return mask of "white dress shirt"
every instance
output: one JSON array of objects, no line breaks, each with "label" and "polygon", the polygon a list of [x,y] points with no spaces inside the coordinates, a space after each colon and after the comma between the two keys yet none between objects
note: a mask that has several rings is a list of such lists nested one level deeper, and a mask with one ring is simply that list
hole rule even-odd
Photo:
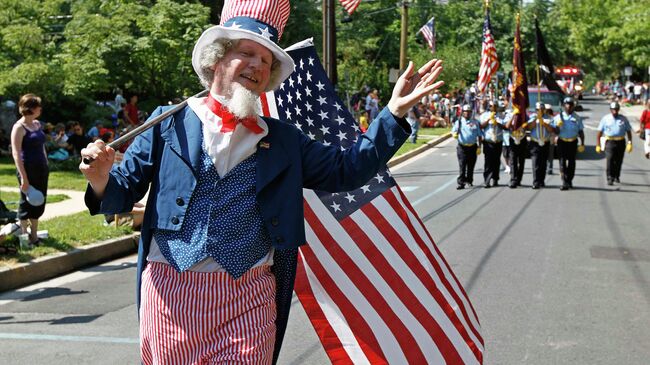
[{"label": "white dress shirt", "polygon": [[[220,177],[224,176],[237,165],[256,152],[259,141],[268,134],[268,124],[258,116],[258,124],[264,131],[259,134],[255,134],[241,124],[237,124],[234,130],[230,132],[221,133],[222,122],[221,118],[213,113],[206,104],[207,97],[198,98],[190,97],[187,104],[203,123],[203,146],[210,157]],[[209,272],[226,272],[214,259],[209,257],[191,267],[188,271]],[[147,261],[168,263],[160,250],[153,236]],[[272,265],[274,249],[272,247],[268,254],[253,266]],[[212,94],[213,98],[223,104],[225,98]]]}]

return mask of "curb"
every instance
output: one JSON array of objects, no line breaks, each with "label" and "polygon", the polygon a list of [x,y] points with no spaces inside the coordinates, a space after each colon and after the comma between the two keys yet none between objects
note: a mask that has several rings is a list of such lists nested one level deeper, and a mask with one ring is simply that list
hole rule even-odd
[{"label": "curb", "polygon": [[46,256],[12,268],[0,269],[0,292],[22,287],[39,282],[74,271],[87,266],[104,262],[137,252],[140,233],[134,233],[129,235],[84,246],[69,251]]},{"label": "curb", "polygon": [[418,155],[450,138],[451,136],[451,132],[447,132],[422,146],[415,149],[397,157],[392,158],[387,164],[387,167],[391,168],[409,159]]}]

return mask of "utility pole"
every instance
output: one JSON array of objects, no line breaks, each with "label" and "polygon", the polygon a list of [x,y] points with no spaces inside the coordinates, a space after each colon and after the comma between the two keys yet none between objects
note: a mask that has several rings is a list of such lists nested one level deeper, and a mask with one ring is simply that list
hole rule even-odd
[{"label": "utility pole", "polygon": [[337,81],[336,50],[336,36],[335,13],[335,0],[323,0],[322,6],[323,16],[323,62],[326,73],[333,85],[336,85]]},{"label": "utility pole", "polygon": [[409,6],[408,0],[402,0],[401,6],[402,8],[401,29],[400,48],[400,72],[403,72],[405,70],[407,62],[406,61],[407,56],[406,53],[407,48],[408,28],[408,4]]}]

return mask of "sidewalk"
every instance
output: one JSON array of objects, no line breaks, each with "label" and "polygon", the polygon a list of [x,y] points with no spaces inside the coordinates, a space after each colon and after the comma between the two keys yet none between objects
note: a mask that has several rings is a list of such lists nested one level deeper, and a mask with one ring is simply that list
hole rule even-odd
[{"label": "sidewalk", "polygon": [[[29,262],[10,268],[0,268],[0,292],[22,287],[71,272],[90,265],[94,265],[131,254],[136,252],[139,239],[139,232],[130,235],[77,248],[67,252],[62,252],[42,257]],[[43,219],[50,219],[87,210],[84,201],[84,192],[55,189],[50,189],[47,194],[65,194],[71,198],[57,203],[47,204]],[[413,157],[435,146],[451,137],[451,133],[447,133],[436,138],[422,146],[390,160],[387,166],[392,167]],[[18,188],[8,188],[4,187],[0,190],[5,191],[18,192]],[[142,201],[147,201],[145,196]]]},{"label": "sidewalk", "polygon": [[[76,213],[87,210],[84,201],[84,192],[71,190],[55,189],[48,189],[48,195],[64,194],[70,198],[56,203],[46,203],[44,215],[39,220],[46,220],[65,215],[75,214]],[[19,187],[1,187],[0,191],[19,193]]]},{"label": "sidewalk", "polygon": [[632,127],[634,133],[639,127],[639,120],[644,109],[644,105],[634,105],[632,106],[622,106],[620,112],[620,113],[628,118]]}]

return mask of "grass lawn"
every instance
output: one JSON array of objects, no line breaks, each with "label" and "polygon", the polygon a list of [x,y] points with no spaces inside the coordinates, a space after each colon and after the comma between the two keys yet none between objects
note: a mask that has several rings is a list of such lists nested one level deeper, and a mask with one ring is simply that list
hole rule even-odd
[{"label": "grass lawn", "polygon": [[[0,255],[0,267],[14,265],[20,262],[26,262],[35,258],[62,251],[68,251],[76,247],[82,246],[111,238],[123,236],[133,232],[130,225],[116,227],[112,224],[108,226],[104,226],[104,215],[90,216],[88,212],[81,212],[79,213],[39,222],[39,230],[48,230],[49,238],[42,240],[41,246],[26,250],[19,249],[17,254],[13,255]],[[4,245],[10,245],[19,246],[17,237],[12,236],[2,243]]]},{"label": "grass lawn", "polygon": [[[0,198],[6,205],[8,209],[13,210],[18,210],[18,204],[20,197],[19,193],[0,191]],[[46,201],[49,205],[49,203],[54,203],[70,199],[70,197],[66,195],[62,194],[56,194],[54,195],[47,195]]]},{"label": "grass lawn", "polygon": [[403,144],[394,156],[398,156],[422,146],[433,139],[450,131],[450,128],[421,128],[418,134],[418,138],[415,144],[411,143],[408,141]]},{"label": "grass lawn", "polygon": [[[86,187],[86,180],[77,168],[79,162],[73,161],[67,161],[62,163],[50,163],[50,171],[48,185],[48,189],[64,189],[81,191],[85,191]],[[0,186],[18,187],[18,181],[16,175],[16,169],[12,157],[0,157]],[[48,195],[48,202],[50,201]]]}]

